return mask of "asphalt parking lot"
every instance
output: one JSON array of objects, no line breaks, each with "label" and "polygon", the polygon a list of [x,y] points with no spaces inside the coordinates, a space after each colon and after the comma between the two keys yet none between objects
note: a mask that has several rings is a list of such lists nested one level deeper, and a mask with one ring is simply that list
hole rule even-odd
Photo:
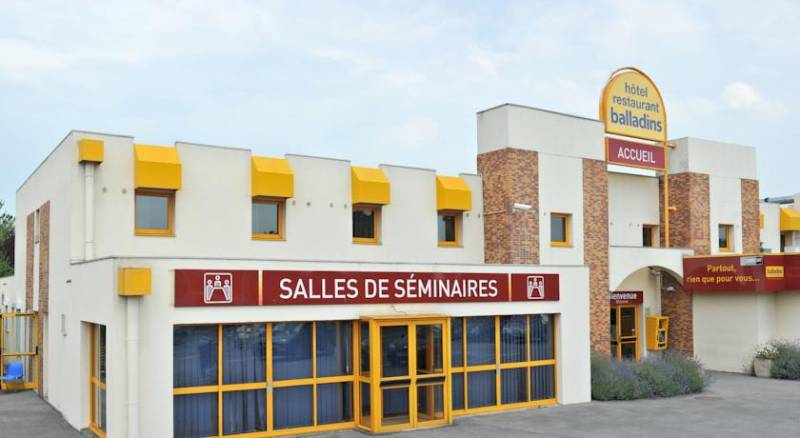
[{"label": "asphalt parking lot", "polygon": [[[672,398],[623,402],[595,402],[577,405],[559,406],[457,418],[452,426],[397,434],[408,438],[471,437],[508,437],[531,436],[566,437],[605,437],[636,436],[659,437],[787,437],[800,435],[800,382],[759,379],[753,377],[726,373],[713,373],[713,382],[705,392],[696,395]],[[0,394],[0,438],[36,437],[41,438],[78,438],[82,435],[70,427],[60,414],[33,393],[27,392]],[[345,431],[336,433],[315,435],[319,437],[361,438],[366,435],[356,431]]]}]

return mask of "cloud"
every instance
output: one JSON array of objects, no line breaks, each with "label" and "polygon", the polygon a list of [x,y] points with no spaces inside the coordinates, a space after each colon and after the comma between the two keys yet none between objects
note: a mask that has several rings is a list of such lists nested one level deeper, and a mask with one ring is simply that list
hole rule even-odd
[{"label": "cloud", "polygon": [[779,101],[770,99],[764,96],[751,85],[748,82],[739,81],[728,84],[722,91],[722,98],[725,104],[731,109],[738,111],[743,111],[756,113],[769,116],[776,116],[782,114],[785,110],[784,105]]},{"label": "cloud", "polygon": [[400,125],[384,129],[381,134],[381,144],[388,146],[392,146],[408,150],[416,150],[426,146],[434,145],[439,141],[440,133],[440,128],[438,123],[434,120],[423,118],[413,118]]}]

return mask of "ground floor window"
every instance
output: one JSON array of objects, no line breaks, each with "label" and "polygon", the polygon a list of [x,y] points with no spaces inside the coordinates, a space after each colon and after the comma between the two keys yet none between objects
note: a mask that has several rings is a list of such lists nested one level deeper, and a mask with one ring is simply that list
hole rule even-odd
[{"label": "ground floor window", "polygon": [[556,398],[555,368],[556,362],[554,315],[510,315],[451,318],[451,356],[452,406],[455,414],[501,409],[505,407],[554,403]]},{"label": "ground floor window", "polygon": [[92,324],[90,327],[90,421],[89,428],[97,435],[104,438],[107,428],[106,392],[107,394],[106,377],[106,327],[102,325]]},{"label": "ground floor window", "polygon": [[173,393],[174,437],[200,437],[276,431],[290,431],[300,433],[328,425],[353,426],[353,324],[352,320],[326,322],[292,322],[226,325],[175,326],[173,336],[174,360]]}]

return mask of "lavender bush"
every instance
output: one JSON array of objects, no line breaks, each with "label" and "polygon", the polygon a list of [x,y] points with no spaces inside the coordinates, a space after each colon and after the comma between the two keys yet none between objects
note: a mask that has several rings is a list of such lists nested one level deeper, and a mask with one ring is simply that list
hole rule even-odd
[{"label": "lavender bush", "polygon": [[665,353],[659,356],[654,355],[640,361],[617,361],[601,355],[595,355],[592,359],[592,398],[596,400],[627,400],[658,397],[668,397],[685,394],[701,392],[708,385],[708,376],[702,366],[697,360],[683,355],[672,353]]},{"label": "lavender bush", "polygon": [[771,344],[777,351],[770,370],[773,378],[779,379],[800,380],[800,341],[791,341],[782,340],[778,341],[772,341]]}]

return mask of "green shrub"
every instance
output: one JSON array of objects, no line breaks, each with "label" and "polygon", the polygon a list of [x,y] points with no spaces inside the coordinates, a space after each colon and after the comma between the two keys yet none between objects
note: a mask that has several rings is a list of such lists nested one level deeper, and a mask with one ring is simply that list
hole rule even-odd
[{"label": "green shrub", "polygon": [[601,355],[592,356],[592,398],[596,400],[626,400],[659,397],[667,397],[703,391],[708,382],[708,376],[699,362],[694,359],[682,355],[671,353],[666,353],[659,356],[651,356],[638,362],[632,361],[617,361]]},{"label": "green shrub", "polygon": [[771,342],[777,351],[777,355],[774,359],[770,370],[772,377],[779,379],[800,380],[800,342],[780,341],[775,341]]}]

